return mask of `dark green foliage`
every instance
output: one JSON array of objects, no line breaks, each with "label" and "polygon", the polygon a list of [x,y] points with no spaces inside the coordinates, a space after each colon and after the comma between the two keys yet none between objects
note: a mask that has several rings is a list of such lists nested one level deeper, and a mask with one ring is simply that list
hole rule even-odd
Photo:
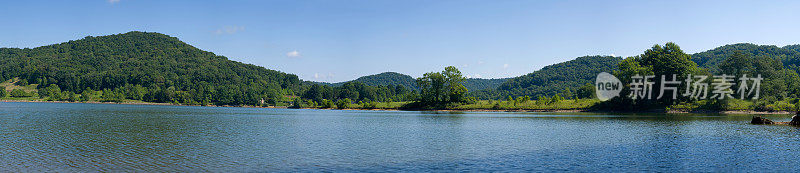
[{"label": "dark green foliage", "polygon": [[[336,86],[341,86],[349,82],[359,82],[371,86],[399,85],[407,88],[408,89],[414,90],[418,89],[415,79],[411,76],[394,72],[385,72],[383,73],[360,77],[356,80],[331,84],[317,82],[316,84]],[[468,90],[473,91],[488,89],[495,89],[508,79],[507,78],[499,79],[490,79],[471,78],[463,80],[462,83]]]},{"label": "dark green foliage", "polygon": [[[653,75],[655,75],[656,79],[661,79],[661,76],[664,76],[665,80],[672,80],[683,81],[688,74],[696,74],[700,71],[696,63],[692,62],[690,56],[682,51],[678,45],[669,41],[664,46],[658,45],[653,46],[651,49],[646,50],[644,54],[634,57],[639,63],[642,66],[651,69]],[[672,100],[672,96],[671,93],[666,93],[659,101],[663,104],[670,104],[677,100]],[[660,93],[655,91],[660,91],[661,80],[655,80],[652,90],[655,99]],[[630,79],[630,76],[616,76],[627,79]],[[684,83],[678,88],[685,88]],[[673,74],[678,79],[672,79]],[[674,96],[679,99],[681,97]],[[647,74],[651,74],[648,71]]]},{"label": "dark green foliage", "polygon": [[240,105],[258,105],[261,99],[267,100],[269,96],[273,98],[299,90],[300,81],[297,76],[229,60],[225,57],[201,50],[182,42],[176,38],[164,34],[141,32],[128,32],[130,33],[96,37],[89,36],[84,39],[30,49],[0,48],[0,81],[18,77],[23,81],[35,81],[41,87],[46,87],[56,83],[62,91],[69,91],[73,93],[80,93],[87,88],[94,90],[109,90],[115,92],[113,96],[109,96],[111,100],[128,99],[172,103],[178,102],[185,103]]},{"label": "dark green foliage", "polygon": [[546,104],[553,104],[558,103],[564,100],[565,99],[558,94],[554,95],[556,96],[551,97],[549,102]]},{"label": "dark green foliage", "polygon": [[491,79],[469,78],[464,80],[462,83],[469,91],[474,91],[490,89],[496,89],[510,78]]},{"label": "dark green foliage", "polygon": [[0,87],[0,98],[6,97],[8,94],[5,87]]},{"label": "dark green foliage", "polygon": [[31,93],[25,92],[24,90],[20,89],[13,89],[9,94],[10,97],[30,97],[34,95]]},{"label": "dark green foliage", "polygon": [[319,103],[324,100],[334,100],[349,99],[352,101],[357,101],[370,100],[386,102],[395,101],[409,101],[414,99],[414,93],[405,87],[398,85],[387,85],[371,86],[358,82],[348,82],[338,86],[334,87],[326,85],[313,84],[310,86],[305,87],[301,95],[303,99],[311,100]]},{"label": "dark green foliage", "polygon": [[294,109],[306,107],[309,107],[314,104],[313,103],[309,104],[304,103],[301,98],[297,97],[293,100],[291,107],[290,105],[288,108],[294,108]]},{"label": "dark green foliage", "polygon": [[107,102],[120,102],[124,101],[124,94],[122,90],[120,89],[110,90],[112,89],[105,89],[102,91],[102,95],[101,97],[102,101]]},{"label": "dark green foliage", "polygon": [[[639,98],[635,100],[627,96],[631,93],[630,88],[623,89],[620,96],[603,103],[603,107],[607,109],[640,109],[661,108],[680,101],[688,101],[688,98],[679,95],[683,91],[678,91],[676,97],[673,101],[670,91],[665,91],[664,95],[661,99],[657,99],[659,94],[661,82],[660,80],[662,75],[668,80],[672,80],[672,74],[676,75],[677,81],[683,81],[687,74],[693,74],[704,73],[704,71],[700,70],[694,62],[690,60],[690,56],[682,51],[679,46],[669,41],[663,46],[657,44],[640,55],[626,58],[619,63],[619,69],[613,73],[625,85],[631,84],[633,76],[637,75],[641,76],[654,75],[656,79],[651,79],[650,82],[655,82],[649,92],[643,92],[651,97]],[[675,86],[681,89],[685,89],[685,84],[681,82],[680,86]],[[620,105],[630,105],[628,106],[618,106]]]},{"label": "dark green foliage", "polygon": [[[778,59],[762,56],[753,57],[740,51],[734,51],[734,53],[720,63],[718,68],[721,73],[740,77],[743,75],[747,75],[750,77],[755,77],[760,74],[763,79],[761,86],[761,95],[774,97],[776,99],[782,99],[788,97],[797,97],[800,93],[800,78],[794,70],[785,69],[782,63]],[[732,88],[739,88],[738,83]]]},{"label": "dark green foliage", "polygon": [[792,45],[781,48],[773,45],[757,45],[749,43],[741,43],[737,44],[732,44],[723,46],[710,50],[691,55],[693,61],[697,63],[699,67],[707,68],[711,73],[715,74],[719,71],[718,64],[735,53],[740,53],[750,57],[769,57],[781,61],[784,65],[791,66],[795,66],[800,65],[800,52],[798,52],[799,45]]},{"label": "dark green foliage", "polygon": [[[27,79],[22,79],[18,81],[14,84],[20,86],[25,86],[29,85],[29,83]],[[4,78],[3,80],[5,80]],[[1,79],[0,81],[2,81]]]},{"label": "dark green foliage", "polygon": [[524,96],[526,95],[534,97],[549,95],[554,95],[563,91],[567,88],[578,88],[587,83],[594,83],[594,78],[601,72],[611,72],[616,69],[618,63],[622,60],[620,57],[602,56],[584,56],[565,62],[547,66],[535,72],[519,77],[509,79],[498,88],[498,91],[484,90],[472,95],[484,99],[499,99],[508,96]]},{"label": "dark green foliage", "polygon": [[441,72],[433,72],[425,73],[422,78],[418,78],[416,82],[419,89],[419,98],[417,99],[418,107],[442,107],[451,103],[463,103],[467,101],[465,94],[469,91],[460,83],[465,80],[458,69],[452,66],[450,66],[445,68],[445,70]]},{"label": "dark green foliage", "polygon": [[359,106],[360,104],[362,109],[373,109],[377,108],[377,102],[372,101],[368,100],[363,100],[365,101],[360,101],[359,104]]},{"label": "dark green foliage", "polygon": [[782,47],[783,49],[792,50],[799,52],[800,52],[800,44],[797,44],[793,45],[789,45]]},{"label": "dark green foliage", "polygon": [[579,99],[587,99],[596,98],[596,91],[595,86],[590,83],[586,83],[585,85],[577,89],[576,93],[576,97]]},{"label": "dark green foliage", "polygon": [[348,98],[344,98],[346,99],[341,99],[336,102],[336,105],[338,109],[346,109],[350,108],[350,105],[352,102],[353,101]]},{"label": "dark green foliage", "polygon": [[380,86],[393,85],[397,85],[405,87],[409,89],[416,89],[414,78],[408,75],[402,74],[395,72],[384,72],[379,74],[364,76],[358,78],[352,81],[336,83],[332,84],[334,86],[340,86],[352,82],[359,82],[371,86]]},{"label": "dark green foliage", "polygon": [[38,89],[38,93],[40,98],[47,98],[49,97],[51,101],[54,100],[60,100],[61,96],[61,90],[59,86],[55,84],[51,84],[50,86],[44,88],[40,88]]},{"label": "dark green foliage", "polygon": [[84,102],[89,101],[91,99],[91,95],[95,94],[94,93],[94,91],[91,91],[93,90],[86,88],[88,89],[84,89],[80,95],[79,100],[79,101]]},{"label": "dark green foliage", "polygon": [[333,108],[334,104],[334,102],[330,100],[324,99],[321,101],[320,100],[319,107],[324,108]]},{"label": "dark green foliage", "polygon": [[572,99],[574,96],[572,90],[570,88],[566,88],[560,93],[559,94],[563,95],[563,98],[568,99]]}]

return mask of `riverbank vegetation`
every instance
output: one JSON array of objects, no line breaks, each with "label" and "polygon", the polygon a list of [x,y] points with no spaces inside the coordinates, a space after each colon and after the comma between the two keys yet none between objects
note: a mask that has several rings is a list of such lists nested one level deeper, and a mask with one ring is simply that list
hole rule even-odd
[{"label": "riverbank vegetation", "polygon": [[[415,110],[438,109],[463,110],[604,110],[617,111],[672,110],[688,111],[709,110],[797,111],[800,92],[800,44],[782,47],[747,44],[733,44],[694,54],[686,54],[674,43],[656,45],[639,55],[625,58],[610,56],[583,56],[567,62],[550,65],[526,75],[505,79],[468,79],[455,67],[446,67],[444,71],[427,73],[419,78],[392,72],[362,77],[352,81],[331,84],[318,82],[301,81],[297,76],[231,60],[196,48],[164,34],[141,32],[131,32],[122,34],[94,37],[34,48],[0,48],[0,100],[37,101],[144,103],[160,103],[194,105],[263,106],[303,108],[370,109],[404,109]],[[669,94],[660,99],[632,99],[627,96],[632,92],[624,88],[620,97],[602,102],[594,98],[594,77],[601,72],[613,73],[627,86],[634,75],[676,75],[677,81],[684,81],[687,75],[714,75],[718,74],[762,76],[761,95],[759,99],[698,99],[683,97],[672,99]],[[661,81],[654,81],[653,90],[657,96]],[[686,92],[682,83],[678,93]]]}]

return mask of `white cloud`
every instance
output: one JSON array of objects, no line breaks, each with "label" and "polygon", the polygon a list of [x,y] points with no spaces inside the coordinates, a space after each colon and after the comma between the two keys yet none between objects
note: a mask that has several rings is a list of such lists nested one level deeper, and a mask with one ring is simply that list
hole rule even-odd
[{"label": "white cloud", "polygon": [[120,0],[107,0],[108,3],[114,4],[120,2]]},{"label": "white cloud", "polygon": [[294,50],[295,51],[288,52],[286,55],[286,56],[291,58],[300,57],[300,53],[298,51]]},{"label": "white cloud", "polygon": [[612,53],[613,54],[609,54],[611,55],[609,56],[616,57],[616,55]]},{"label": "white cloud", "polygon": [[[218,29],[213,33],[217,34],[234,34],[239,32],[245,30],[244,26],[223,26],[222,28]],[[120,0],[116,0],[118,1]]]},{"label": "white cloud", "polygon": [[503,68],[505,69],[509,67],[509,64],[503,64]]},{"label": "white cloud", "polygon": [[474,77],[477,78],[482,78],[482,75],[478,74],[474,74]]},{"label": "white cloud", "polygon": [[327,75],[325,74],[314,73],[313,77],[316,79],[322,79],[333,78],[335,75],[332,73],[328,73]]},{"label": "white cloud", "polygon": [[478,64],[480,65],[485,63],[483,62],[485,61],[480,60],[476,63]]}]

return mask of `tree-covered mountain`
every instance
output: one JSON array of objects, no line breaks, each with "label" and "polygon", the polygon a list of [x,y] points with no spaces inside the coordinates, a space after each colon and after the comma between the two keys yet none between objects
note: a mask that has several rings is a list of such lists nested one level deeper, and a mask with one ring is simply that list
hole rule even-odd
[{"label": "tree-covered mountain", "polygon": [[794,67],[800,64],[800,51],[800,45],[793,45],[782,47],[771,45],[759,45],[748,43],[740,43],[736,44],[731,44],[719,47],[706,51],[692,54],[692,60],[700,67],[709,69],[710,73],[715,73],[719,71],[718,64],[738,51],[748,56],[756,57],[763,56],[780,60],[787,68],[798,70]]},{"label": "tree-covered mountain", "polygon": [[339,86],[343,85],[348,82],[359,82],[370,86],[393,85],[398,85],[406,87],[410,89],[416,89],[415,79],[411,76],[395,72],[384,72],[378,74],[363,76],[351,81],[335,83],[331,84],[334,86]]},{"label": "tree-covered mountain", "polygon": [[[413,90],[417,89],[416,83],[416,79],[408,75],[403,74],[395,72],[384,72],[378,74],[363,76],[351,81],[342,82],[330,84],[328,85],[335,86],[341,86],[349,82],[359,82],[371,86],[375,86],[398,85],[403,86]],[[494,89],[507,80],[506,78],[500,79],[488,79],[474,78],[465,79],[462,83],[469,91],[474,91],[488,89]],[[324,85],[327,83],[317,83]]]},{"label": "tree-covered mountain", "polygon": [[473,96],[483,99],[500,99],[504,97],[511,96],[515,97],[520,96],[530,96],[534,97],[545,96],[550,96],[570,90],[573,94],[574,91],[588,83],[592,83],[597,74],[601,72],[613,72],[622,58],[609,56],[586,56],[580,57],[573,60],[547,66],[537,71],[522,76],[509,79],[498,87],[496,91],[486,90],[474,93]]},{"label": "tree-covered mountain", "polygon": [[800,52],[800,44],[797,44],[793,45],[789,45],[782,47],[782,48],[790,50],[792,50]]},{"label": "tree-covered mountain", "polygon": [[143,32],[127,32],[129,33],[95,37],[91,36],[78,40],[57,44],[33,48],[0,48],[0,81],[18,77],[42,88],[54,85],[64,91],[80,93],[86,90],[108,90],[103,94],[112,93],[121,99],[130,99],[157,102],[188,103],[199,104],[256,105],[262,100],[276,100],[299,89],[300,81],[297,76],[249,64],[229,60],[225,57],[196,48],[177,39],[164,34]]},{"label": "tree-covered mountain", "polygon": [[488,89],[495,89],[509,79],[509,78],[488,79],[476,78],[467,78],[469,79],[465,79],[462,83],[469,91],[476,91]]}]

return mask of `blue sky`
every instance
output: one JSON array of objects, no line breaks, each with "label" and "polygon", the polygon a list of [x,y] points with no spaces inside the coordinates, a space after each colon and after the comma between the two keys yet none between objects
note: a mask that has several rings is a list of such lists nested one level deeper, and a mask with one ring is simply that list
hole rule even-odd
[{"label": "blue sky", "polygon": [[53,1],[27,0],[23,1],[4,1],[0,7],[0,47],[34,47],[74,40],[90,35],[96,36],[122,33],[135,30],[164,33],[178,38],[201,49],[226,56],[230,59],[298,75],[303,80],[337,82],[355,79],[360,76],[389,71],[399,72],[417,77],[428,71],[440,71],[446,66],[457,66],[469,77],[494,78],[513,77],[530,73],[547,65],[570,60],[583,55],[605,55],[628,56],[637,55],[653,45],[674,41],[690,54],[728,44],[746,42],[781,46],[800,43],[800,1],[615,1],[457,0],[372,0],[356,1],[342,0],[224,1],[106,0]]}]

